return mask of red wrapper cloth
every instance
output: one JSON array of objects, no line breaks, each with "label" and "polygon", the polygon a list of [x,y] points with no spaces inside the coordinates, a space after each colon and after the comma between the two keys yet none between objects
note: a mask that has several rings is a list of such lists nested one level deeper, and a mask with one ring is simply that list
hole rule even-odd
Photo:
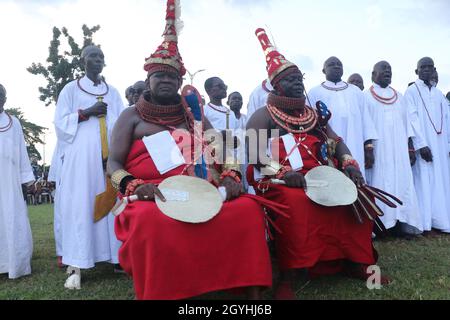
[{"label": "red wrapper cloth", "polygon": [[[161,213],[154,202],[139,201],[128,205],[115,222],[116,235],[123,243],[119,251],[119,260],[122,267],[133,279],[137,299],[184,299],[213,291],[254,286],[270,287],[272,283],[272,272],[270,258],[265,236],[265,222],[263,209],[253,198],[242,197],[229,202],[225,202],[219,214],[208,222],[199,224],[190,224],[174,220]],[[148,182],[159,183],[165,178],[183,173],[183,166],[174,169],[164,175],[160,175],[142,141],[138,139],[132,146],[124,168],[134,176]]]},{"label": "red wrapper cloth", "polygon": [[[372,243],[372,236],[373,222],[365,218],[363,224],[359,224],[353,215],[350,206],[326,207],[313,203],[306,195],[304,189],[296,188],[289,188],[283,185],[277,185],[271,184],[268,191],[263,194],[258,193],[267,199],[290,207],[286,212],[289,218],[278,216],[275,222],[282,232],[275,234],[276,249],[278,262],[281,270],[300,268],[308,268],[312,275],[321,274],[329,274],[342,271],[343,261],[348,260],[359,263],[369,265],[375,264],[377,255]],[[310,156],[304,147],[300,146],[299,149],[304,165],[300,173],[305,174],[314,167],[319,166],[317,160]],[[307,137],[302,143],[308,147],[317,158],[320,150],[320,140],[314,136],[302,134]],[[249,166],[247,174],[248,180],[259,193],[253,174],[254,166]],[[278,141],[280,159],[284,159],[287,155],[281,137]],[[296,135],[298,140],[301,135]],[[290,165],[288,160],[285,165]]]}]

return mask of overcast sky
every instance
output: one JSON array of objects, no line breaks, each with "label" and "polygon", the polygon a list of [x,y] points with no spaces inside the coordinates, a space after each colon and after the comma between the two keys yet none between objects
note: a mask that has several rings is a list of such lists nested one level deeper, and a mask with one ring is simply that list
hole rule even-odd
[{"label": "overcast sky", "polygon": [[[440,81],[438,87],[445,93],[450,91],[450,0],[339,0],[182,0],[182,17],[185,26],[179,38],[180,51],[187,69],[193,72],[200,69],[207,69],[195,78],[194,85],[203,93],[203,82],[210,76],[220,76],[229,87],[229,92],[240,91],[244,98],[244,110],[251,91],[266,77],[264,54],[253,32],[259,27],[264,27],[270,32],[280,52],[297,64],[306,75],[305,85],[308,89],[325,81],[321,71],[324,60],[333,55],[339,57],[344,65],[344,81],[354,72],[362,74],[367,89],[370,85],[370,75],[373,65],[380,60],[386,60],[391,63],[393,70],[393,87],[404,93],[408,83],[417,79],[414,72],[418,59],[424,56],[432,57],[439,72]],[[33,62],[46,62],[53,26],[68,28],[71,35],[80,43],[82,38],[81,25],[86,24],[91,27],[98,24],[102,27],[94,36],[94,41],[102,45],[107,65],[102,73],[111,85],[117,88],[122,95],[127,87],[137,81],[145,79],[143,68],[144,61],[162,41],[161,35],[164,28],[165,0],[0,0],[0,30],[2,45],[0,64],[0,81],[8,90],[8,101],[6,107],[20,107],[28,119],[50,129],[46,136],[45,161],[50,163],[56,139],[52,122],[55,106],[46,107],[39,99],[38,87],[46,85],[44,79],[29,73],[25,70]],[[43,151],[42,145],[38,150]]]}]

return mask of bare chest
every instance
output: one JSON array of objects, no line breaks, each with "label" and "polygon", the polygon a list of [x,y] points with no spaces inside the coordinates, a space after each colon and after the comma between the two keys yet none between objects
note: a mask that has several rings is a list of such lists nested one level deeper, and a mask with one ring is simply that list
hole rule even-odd
[{"label": "bare chest", "polygon": [[186,130],[188,129],[186,124],[184,123],[175,127],[158,125],[157,124],[149,123],[141,119],[139,119],[136,124],[134,130],[133,135],[133,139],[135,140],[139,140],[147,136],[153,135],[166,130],[171,130],[175,129]]}]

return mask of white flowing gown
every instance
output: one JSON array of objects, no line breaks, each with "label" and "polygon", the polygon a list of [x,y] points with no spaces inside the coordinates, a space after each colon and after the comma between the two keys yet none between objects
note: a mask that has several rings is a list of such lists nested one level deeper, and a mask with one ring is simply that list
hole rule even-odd
[{"label": "white flowing gown", "polygon": [[413,138],[414,134],[408,114],[408,109],[406,101],[402,95],[391,88],[383,88],[376,84],[373,84],[375,93],[382,98],[390,98],[397,94],[398,98],[396,102],[392,104],[385,104],[380,102],[374,98],[369,89],[365,93],[369,102],[368,107],[375,124],[379,137],[374,143],[374,151],[375,161],[372,169],[366,169],[366,180],[371,185],[394,195],[403,201],[403,205],[396,208],[391,208],[378,200],[377,203],[385,214],[380,218],[383,223],[388,229],[394,227],[398,221],[402,222],[414,227],[420,231],[423,230],[422,223],[422,219],[419,212],[417,196],[414,185],[412,171],[410,163],[408,147],[408,138]]},{"label": "white flowing gown", "polygon": [[[425,162],[417,151],[417,161],[413,169],[414,182],[418,196],[420,212],[422,217],[424,230],[428,231],[434,228],[450,233],[450,180],[449,163],[450,159],[449,155],[450,147],[450,127],[449,104],[442,92],[434,87],[430,89],[422,80],[418,79],[415,83],[408,88],[405,94],[408,104],[410,116],[413,122],[414,130],[423,137],[424,144],[431,149],[433,156],[433,162]],[[416,146],[416,150],[420,149]]]},{"label": "white flowing gown", "polygon": [[342,81],[337,83],[326,81],[324,84],[328,89],[321,85],[313,88],[308,94],[309,102],[315,110],[317,101],[321,101],[326,104],[332,114],[329,124],[336,133],[338,135],[343,138],[344,142],[351,152],[355,160],[359,163],[362,174],[365,176],[364,159],[364,142],[368,140],[376,140],[378,137],[373,120],[370,115],[367,105],[367,101],[363,92],[357,87]]},{"label": "white flowing gown", "polygon": [[[13,122],[12,126],[7,132],[0,132],[0,167],[2,171],[2,185],[0,189],[0,273],[8,273],[11,280],[31,273],[31,261],[33,249],[32,235],[28,215],[26,204],[22,192],[22,184],[33,182],[35,179],[29,159],[25,144],[22,128],[19,121],[12,116]],[[5,112],[0,113],[0,127],[4,127],[8,124],[9,119]]]},{"label": "white flowing gown", "polygon": [[[60,183],[56,201],[61,217],[61,230],[62,260],[64,264],[84,269],[93,268],[96,262],[107,261],[113,263],[118,263],[118,251],[120,244],[114,233],[114,218],[111,214],[94,224],[94,213],[95,197],[105,191],[105,176],[102,164],[101,139],[99,121],[97,117],[90,117],[88,121],[78,123],[78,109],[87,109],[96,103],[97,98],[82,91],[77,84],[76,80],[65,86],[58,99],[54,122],[59,143],[65,145],[60,151],[60,156],[63,160],[60,172]],[[115,122],[124,108],[122,100],[117,90],[109,85],[109,92],[104,97],[104,102],[108,104],[108,112],[106,118],[108,137],[110,137]],[[105,83],[97,86],[86,77],[83,77],[80,82],[81,87],[88,92],[96,94],[105,94],[107,90]]]}]

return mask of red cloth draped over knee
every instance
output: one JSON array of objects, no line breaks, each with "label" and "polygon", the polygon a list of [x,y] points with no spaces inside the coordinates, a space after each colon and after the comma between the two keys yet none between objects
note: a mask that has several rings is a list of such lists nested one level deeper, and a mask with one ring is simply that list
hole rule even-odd
[{"label": "red cloth draped over knee", "polygon": [[[350,260],[354,262],[369,265],[376,263],[376,253],[373,247],[371,238],[373,223],[367,219],[360,225],[353,216],[350,207],[346,206],[334,207],[326,207],[313,203],[306,195],[304,189],[290,188],[283,185],[270,184],[269,189],[263,193],[258,188],[258,183],[254,178],[254,166],[249,166],[247,176],[249,183],[253,185],[258,194],[267,199],[289,207],[287,212],[289,220],[282,216],[277,217],[275,222],[282,232],[275,235],[276,250],[279,265],[282,270],[297,268],[317,268],[311,271],[321,274],[343,271],[339,264],[333,261],[340,260]],[[310,156],[304,147],[300,146],[299,149],[304,165],[301,171],[304,175],[319,164],[316,159]],[[319,139],[311,135],[302,134],[301,138],[305,139],[302,143],[313,152],[316,156],[321,148]],[[282,139],[278,139],[280,160],[287,156]],[[297,135],[298,140],[301,135]],[[331,263],[327,267],[327,262]],[[288,160],[286,164],[290,165]]]},{"label": "red cloth draped over knee", "polygon": [[[224,204],[220,213],[210,221],[200,224],[189,224],[174,220],[161,213],[154,202],[146,202],[140,201],[129,204],[115,222],[116,235],[123,243],[119,251],[119,261],[125,271],[133,277],[137,299],[182,299],[213,291],[251,286],[271,287],[272,281],[272,269],[264,231],[265,227],[264,212],[255,200],[243,197]],[[136,141],[131,148],[125,168],[136,177],[149,181],[156,182],[181,172],[183,168],[177,168],[162,176],[158,172],[142,141]]]}]

